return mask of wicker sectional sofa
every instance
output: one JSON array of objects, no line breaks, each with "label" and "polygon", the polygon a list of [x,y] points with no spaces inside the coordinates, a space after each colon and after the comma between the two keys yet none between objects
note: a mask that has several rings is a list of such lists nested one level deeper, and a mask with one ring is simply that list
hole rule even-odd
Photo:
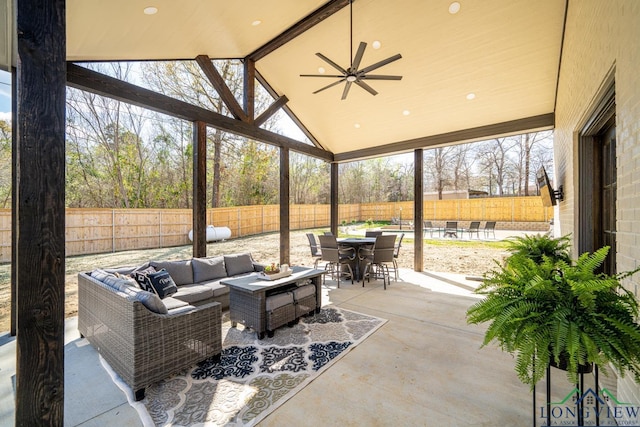
[{"label": "wicker sectional sofa", "polygon": [[[239,276],[262,270],[263,266],[254,262],[249,254],[235,254],[218,257],[173,261],[152,261],[141,266],[109,269],[98,269],[78,274],[78,328],[81,335],[86,338],[114,370],[133,390],[137,401],[143,399],[145,387],[210,357],[219,357],[222,348],[221,331],[221,312],[229,306],[229,289],[218,282],[224,278]],[[134,285],[124,277],[136,270],[150,266],[168,271],[178,288],[178,292],[163,299]]]}]

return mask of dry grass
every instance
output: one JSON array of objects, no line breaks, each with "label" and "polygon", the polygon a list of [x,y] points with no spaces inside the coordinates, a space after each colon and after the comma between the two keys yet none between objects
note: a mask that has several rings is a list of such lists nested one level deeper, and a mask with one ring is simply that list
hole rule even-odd
[{"label": "dry grass", "polygon": [[[501,259],[505,252],[502,244],[495,242],[427,241],[424,250],[424,270],[480,276],[494,265],[492,259]],[[97,267],[112,267],[141,264],[152,259],[161,260],[184,259],[192,257],[191,246],[141,250],[70,257],[66,259],[65,298],[65,315],[68,317],[77,315],[77,273],[85,271],[89,271]],[[267,263],[279,261],[279,233],[271,233],[209,244],[207,248],[207,256],[212,256],[249,251],[257,262]],[[10,264],[2,264],[0,268],[0,331],[8,331],[10,327]],[[308,242],[305,234],[308,230],[290,232],[290,260],[292,265],[312,266]],[[404,239],[398,262],[400,267],[413,268],[414,253],[413,241]]]}]

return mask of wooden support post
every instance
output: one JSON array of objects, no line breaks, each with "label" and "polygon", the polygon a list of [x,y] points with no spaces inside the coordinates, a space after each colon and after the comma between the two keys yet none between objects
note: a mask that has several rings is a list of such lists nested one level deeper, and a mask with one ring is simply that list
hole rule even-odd
[{"label": "wooden support post", "polygon": [[286,148],[282,147],[280,150],[280,264],[290,264],[290,189],[289,185],[290,181],[289,163],[290,151]]},{"label": "wooden support post", "polygon": [[338,235],[339,209],[338,210],[339,204],[338,195],[339,197],[338,187],[339,165],[336,163],[331,163],[330,182],[330,228],[332,233],[336,236]]},{"label": "wooden support post", "polygon": [[11,251],[12,255],[11,260],[11,306],[10,335],[15,336],[17,332],[17,284],[18,276],[17,272],[18,246],[18,209],[19,205],[18,200],[18,163],[19,159],[18,154],[17,109],[17,70],[12,67],[12,164],[12,188]]},{"label": "wooden support post", "polygon": [[206,226],[206,148],[207,128],[205,123],[201,121],[195,121],[193,127],[193,205],[192,230],[193,258],[206,257],[207,253]]},{"label": "wooden support post", "polygon": [[248,123],[253,123],[255,116],[255,61],[249,58],[245,58],[244,63],[244,80],[243,103],[244,111],[246,115]]},{"label": "wooden support post", "polygon": [[66,13],[65,0],[17,1],[18,64],[17,71],[18,115],[17,119],[18,145],[18,236],[17,269],[18,274],[15,424],[19,426],[63,426],[64,410],[65,216],[65,113],[66,91]]},{"label": "wooden support post", "polygon": [[424,215],[423,200],[423,178],[424,170],[423,149],[416,149],[414,152],[414,270],[419,272],[423,271],[424,262],[423,251],[424,246],[423,233],[423,219]]}]

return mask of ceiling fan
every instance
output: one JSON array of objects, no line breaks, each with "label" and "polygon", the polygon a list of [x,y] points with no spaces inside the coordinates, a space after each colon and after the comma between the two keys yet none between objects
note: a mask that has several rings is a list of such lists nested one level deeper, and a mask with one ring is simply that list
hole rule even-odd
[{"label": "ceiling fan", "polygon": [[354,58],[353,53],[353,13],[352,8],[353,0],[350,0],[350,51],[351,63],[349,67],[345,69],[321,53],[317,52],[316,55],[326,62],[341,73],[332,75],[322,74],[301,74],[300,77],[312,77],[337,78],[340,79],[313,92],[315,94],[344,82],[346,82],[341,99],[345,100],[353,83],[354,83],[375,96],[379,93],[363,81],[366,80],[401,80],[403,76],[387,75],[373,75],[368,73],[397,60],[401,58],[400,53],[366,67],[359,70],[360,65],[367,43],[361,41]]}]

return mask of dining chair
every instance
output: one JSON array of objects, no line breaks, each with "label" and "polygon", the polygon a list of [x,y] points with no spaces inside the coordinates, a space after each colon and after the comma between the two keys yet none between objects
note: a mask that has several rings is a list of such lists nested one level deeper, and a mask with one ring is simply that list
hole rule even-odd
[{"label": "dining chair", "polygon": [[366,232],[365,230],[365,237],[376,237],[380,235],[384,232],[380,231],[367,230]]},{"label": "dining chair", "polygon": [[457,221],[446,221],[446,222],[443,235],[446,239],[447,236],[457,238],[458,234]]},{"label": "dining chair", "polygon": [[314,260],[314,269],[317,269],[318,265],[318,263],[322,257],[322,254],[315,238],[315,235],[312,233],[306,233],[306,235],[308,239],[310,247],[311,255]]},{"label": "dining chair", "polygon": [[438,238],[439,236],[439,229],[433,226],[432,221],[423,221],[423,231],[425,232],[429,232],[430,234],[430,238],[433,238],[433,234],[434,232],[438,232]]},{"label": "dining chair", "polygon": [[[319,239],[322,256],[321,260],[327,262],[325,269],[327,273],[331,274],[332,280],[335,276],[337,279],[337,286],[340,287],[340,277],[350,278],[352,285],[354,277],[353,270],[350,263],[356,258],[356,253],[354,248],[350,247],[339,247],[335,236],[331,235],[319,235],[318,238]],[[343,270],[346,267],[348,271]]]},{"label": "dining chair", "polygon": [[488,238],[488,234],[491,233],[492,233],[494,239],[495,237],[495,233],[496,221],[487,221],[484,228],[484,232],[485,238]]},{"label": "dining chair", "polygon": [[479,240],[479,235],[480,221],[471,221],[470,224],[469,228],[465,229],[464,231],[465,231],[469,234],[469,238],[471,238],[471,237],[474,232]]},{"label": "dining chair", "polygon": [[372,249],[362,247],[359,252],[359,259],[365,263],[362,276],[362,285],[364,285],[365,278],[369,278],[369,282],[372,275],[376,278],[382,278],[385,291],[388,281],[390,285],[390,274],[388,264],[393,265],[396,235],[381,235],[376,237],[376,241]]},{"label": "dining chair", "polygon": [[404,237],[405,233],[401,233],[399,239],[397,243],[394,247],[393,258],[393,267],[395,275],[395,281],[399,280],[398,279],[398,265],[397,261],[402,241]]}]

